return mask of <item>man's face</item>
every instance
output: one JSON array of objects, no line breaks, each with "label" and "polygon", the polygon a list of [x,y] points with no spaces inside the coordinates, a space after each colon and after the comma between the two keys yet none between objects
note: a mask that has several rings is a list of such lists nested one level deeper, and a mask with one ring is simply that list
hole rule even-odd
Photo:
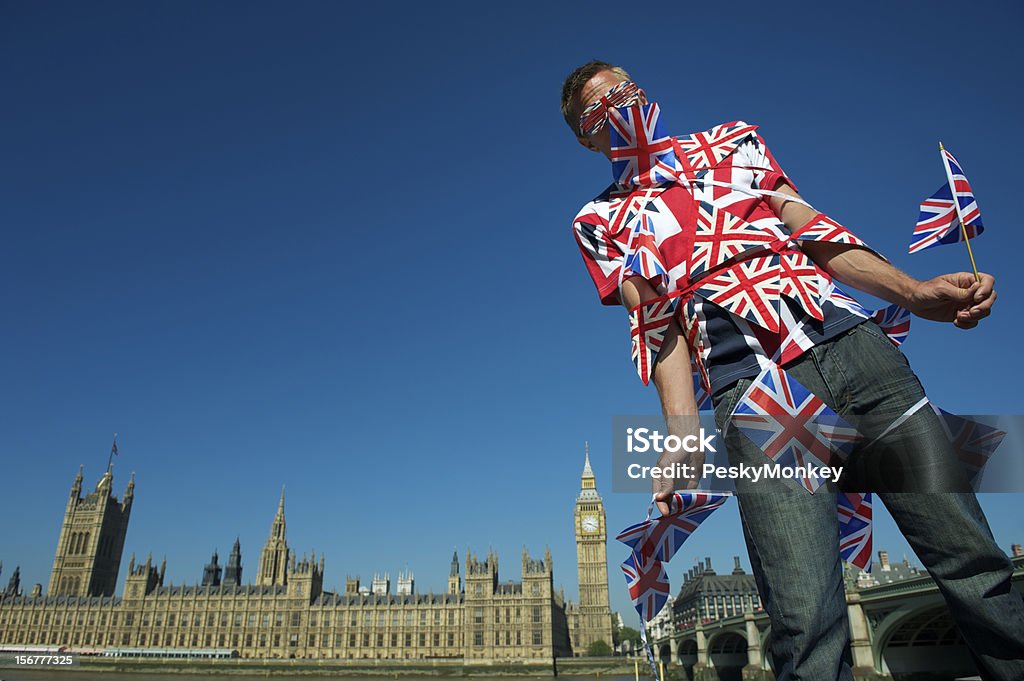
[{"label": "man's face", "polygon": [[[588,106],[597,101],[614,87],[627,79],[607,70],[595,74],[581,89],[577,107],[574,112],[578,115]],[[593,151],[601,153],[611,160],[609,125],[605,124],[596,134],[582,137],[578,135],[577,139],[580,144]],[[646,104],[647,101],[641,90],[640,99],[641,104]]]}]

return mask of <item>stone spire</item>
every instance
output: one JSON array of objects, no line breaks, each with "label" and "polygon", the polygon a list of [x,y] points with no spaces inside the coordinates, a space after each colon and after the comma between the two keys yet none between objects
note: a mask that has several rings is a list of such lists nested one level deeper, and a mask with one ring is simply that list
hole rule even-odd
[{"label": "stone spire", "polygon": [[240,540],[236,536],[236,540],[230,554],[228,562],[224,572],[223,584],[226,586],[241,586],[242,573],[240,544]]}]

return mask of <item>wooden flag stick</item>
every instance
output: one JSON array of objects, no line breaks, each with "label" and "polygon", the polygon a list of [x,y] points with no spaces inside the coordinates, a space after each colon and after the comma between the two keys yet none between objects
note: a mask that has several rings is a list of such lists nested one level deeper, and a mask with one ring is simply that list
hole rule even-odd
[{"label": "wooden flag stick", "polygon": [[[965,244],[971,261],[972,269],[976,282],[980,284],[980,277],[973,254],[967,230],[961,213],[955,185],[949,166],[944,154],[941,154],[943,163],[945,169],[950,190]],[[944,151],[943,143],[939,141],[940,152]]]}]

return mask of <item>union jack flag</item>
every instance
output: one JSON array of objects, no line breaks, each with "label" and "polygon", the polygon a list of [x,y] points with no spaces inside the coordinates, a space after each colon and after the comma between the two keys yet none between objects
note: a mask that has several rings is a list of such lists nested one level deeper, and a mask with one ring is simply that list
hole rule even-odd
[{"label": "union jack flag", "polygon": [[840,554],[842,558],[866,571],[870,571],[872,556],[872,518],[871,493],[838,493],[837,498],[837,510],[840,528]]},{"label": "union jack flag", "polygon": [[780,260],[780,265],[782,272],[781,279],[780,294],[788,297],[799,305],[811,316],[820,321],[824,320],[819,297],[820,282],[824,279],[821,272],[809,258],[800,251],[783,253]]},{"label": "union jack flag", "polygon": [[662,562],[657,560],[649,560],[645,561],[635,552],[631,551],[629,556],[621,565],[622,570],[635,608],[643,621],[650,621],[664,606],[667,601],[670,587],[669,578]]},{"label": "union jack flag", "polygon": [[[783,466],[829,466],[835,457],[845,460],[861,435],[815,395],[790,376],[779,365],[771,364],[754,380],[738,403],[732,415],[731,423],[762,449],[766,456]],[[816,475],[796,478],[804,488],[813,494],[826,479]]]},{"label": "union jack flag", "polygon": [[716,165],[732,152],[740,141],[756,131],[756,126],[750,125],[740,121],[735,121],[716,126],[710,130],[693,134],[679,138],[679,144],[692,167],[701,168],[708,168]]},{"label": "union jack flag", "polygon": [[618,236],[624,229],[633,227],[653,199],[660,195],[662,189],[649,189],[645,190],[636,189],[609,201],[609,212],[608,233],[612,236]]},{"label": "union jack flag", "polygon": [[674,151],[673,138],[665,132],[660,120],[660,109],[656,103],[609,109],[609,122],[612,170],[615,183],[622,186],[650,187],[658,184],[675,180],[681,167]]},{"label": "union jack flag", "polygon": [[661,349],[665,335],[672,321],[679,298],[669,298],[638,306],[629,311],[630,330],[632,349],[632,358],[638,374],[645,385],[649,384],[654,364]]},{"label": "union jack flag", "polygon": [[855,299],[847,294],[841,289],[833,283],[823,280],[826,286],[827,292],[822,295],[827,298],[834,304],[850,311],[859,316],[870,317],[873,313],[870,312]]},{"label": "union jack flag", "polygon": [[647,279],[659,279],[663,284],[667,282],[668,274],[661,254],[658,249],[653,229],[650,224],[649,216],[641,213],[635,225],[629,247],[630,251],[627,255],[623,266],[628,273],[639,275]]},{"label": "union jack flag", "polygon": [[730,312],[772,332],[779,331],[779,310],[780,272],[777,253],[769,257],[758,257],[739,261],[730,267],[712,274],[700,281],[695,293]]},{"label": "union jack flag", "polygon": [[1007,433],[996,428],[971,419],[953,414],[933,405],[933,408],[939,416],[950,439],[952,446],[971,485],[975,487],[978,476]]},{"label": "union jack flag", "polygon": [[820,241],[866,247],[865,243],[846,228],[834,220],[820,213],[808,223],[793,233],[793,237],[802,240]]},{"label": "union jack flag", "polygon": [[[984,231],[979,209],[970,185],[957,160],[946,150],[940,147],[942,157],[947,177],[947,183],[943,185],[932,195],[921,203],[919,217],[908,252],[913,253],[938,245],[955,243],[963,240],[963,231],[959,227],[961,218],[969,238],[974,238]],[[957,198],[954,202],[954,191]]]},{"label": "union jack flag", "polygon": [[706,271],[713,269],[730,259],[748,250],[768,246],[776,237],[772,234],[706,201],[702,201],[698,205],[694,243],[694,251],[689,263],[689,276],[695,279]]},{"label": "union jack flag", "polygon": [[899,347],[906,339],[909,333],[911,321],[911,313],[897,304],[893,304],[875,311],[871,315],[871,320],[877,324],[895,346]]},{"label": "union jack flag", "polygon": [[710,514],[717,509],[729,498],[729,494],[702,492],[674,492],[670,501],[670,513],[653,519],[649,518],[622,531],[616,539],[629,546],[641,560],[670,561],[685,541]]}]

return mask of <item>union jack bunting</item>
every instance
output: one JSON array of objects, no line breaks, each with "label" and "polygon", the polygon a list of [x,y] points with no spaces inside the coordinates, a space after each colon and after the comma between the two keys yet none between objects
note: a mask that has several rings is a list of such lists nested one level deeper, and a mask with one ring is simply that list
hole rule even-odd
[{"label": "union jack bunting", "polygon": [[673,147],[673,138],[665,132],[660,121],[660,108],[654,103],[643,105],[637,104],[627,107],[609,109],[609,118],[612,170],[613,177],[616,184],[629,187],[649,187],[674,180],[681,168]]},{"label": "union jack bunting", "polygon": [[[956,159],[945,148],[940,150],[947,176],[947,183],[943,184],[936,192],[921,203],[919,216],[908,251],[914,253],[938,245],[955,243],[963,240],[963,232],[960,228],[961,216],[969,238],[974,238],[984,231],[979,209],[970,185]],[[954,190],[957,195],[954,203]]]},{"label": "union jack bunting", "polygon": [[957,457],[971,485],[976,486],[979,475],[991,456],[1000,445],[1007,433],[996,428],[971,419],[953,414],[933,405],[933,408],[939,416]]},{"label": "union jack bunting", "polygon": [[667,271],[656,243],[649,216],[641,213],[636,221],[630,245],[630,250],[627,254],[623,265],[625,276],[632,274],[638,275],[650,280],[655,279],[660,281],[662,288],[667,280]]},{"label": "union jack bunting", "polygon": [[630,332],[632,347],[632,358],[638,374],[645,385],[649,383],[658,354],[661,349],[665,335],[671,324],[679,298],[671,298],[640,305],[629,311]]},{"label": "union jack bunting", "polygon": [[695,279],[708,270],[712,270],[728,260],[750,249],[766,247],[776,239],[775,235],[764,229],[751,224],[739,217],[717,207],[711,202],[702,201],[698,205],[693,254],[689,264],[689,276]]},{"label": "union jack bunting", "polygon": [[718,305],[728,311],[772,332],[778,332],[780,279],[777,253],[771,256],[741,260],[730,267],[716,272],[700,280],[696,294]]},{"label": "union jack bunting", "polygon": [[630,547],[642,560],[670,561],[685,541],[710,514],[717,509],[729,498],[729,494],[705,492],[677,492],[673,493],[670,503],[670,513],[656,518],[651,518],[627,528],[618,534],[616,539]]},{"label": "union jack bunting", "polygon": [[911,313],[897,304],[893,304],[875,311],[871,315],[871,320],[875,322],[887,336],[892,343],[897,347],[901,346],[908,336],[911,322]]},{"label": "union jack bunting", "polygon": [[608,228],[609,236],[616,236],[623,233],[627,229],[632,229],[651,201],[661,193],[660,189],[635,189],[630,192],[611,200],[608,211],[610,218]]},{"label": "union jack bunting", "polygon": [[822,294],[822,297],[827,297],[831,302],[860,316],[869,317],[873,314],[869,311],[855,299],[848,295],[844,291],[834,284],[826,281],[825,284],[826,292]]},{"label": "union jack bunting", "polygon": [[699,168],[714,166],[734,151],[737,145],[756,130],[756,126],[747,124],[741,121],[735,121],[716,126],[710,130],[693,134],[679,138],[678,142],[691,166]]},{"label": "union jack bunting", "polygon": [[655,560],[669,562],[686,540],[699,526],[705,520],[731,496],[726,494],[703,492],[693,492],[687,493],[675,492],[670,503],[672,510],[668,515],[657,518],[655,524],[646,540],[642,545],[639,552],[645,556],[649,555]]},{"label": "union jack bunting", "polygon": [[806,224],[793,233],[793,238],[802,240],[821,241],[832,243],[851,245],[866,247],[865,243],[846,228],[834,220],[823,214],[819,213]]},{"label": "union jack bunting", "polygon": [[801,306],[806,312],[819,321],[823,321],[823,314],[819,294],[820,283],[822,279],[821,272],[810,259],[800,251],[794,251],[781,254],[780,265],[782,272],[780,279],[780,294],[788,297]]},{"label": "union jack bunting", "polygon": [[643,621],[650,621],[665,605],[670,590],[669,578],[662,562],[657,560],[644,560],[635,552],[631,552],[621,566],[634,606]]},{"label": "union jack bunting", "polygon": [[[844,461],[860,437],[858,432],[816,396],[788,374],[778,365],[770,363],[752,383],[739,401],[731,417],[730,425],[738,428],[771,459],[784,466],[828,466],[837,458]],[[814,493],[826,480],[817,475],[795,478],[809,492]]]},{"label": "union jack bunting", "polygon": [[872,493],[838,493],[837,498],[837,508],[840,530],[839,548],[842,559],[866,571],[870,571],[872,556]]}]

